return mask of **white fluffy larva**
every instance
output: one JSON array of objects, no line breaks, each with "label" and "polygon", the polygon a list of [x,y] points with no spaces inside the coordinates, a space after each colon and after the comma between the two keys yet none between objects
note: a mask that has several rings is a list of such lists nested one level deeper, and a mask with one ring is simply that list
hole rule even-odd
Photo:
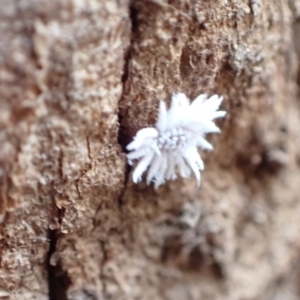
[{"label": "white fluffy larva", "polygon": [[128,163],[132,165],[132,160],[139,160],[133,172],[133,182],[138,183],[141,179],[142,174],[149,168],[147,178],[147,184],[154,180],[156,188],[166,181],[175,179],[178,172],[182,178],[189,178],[192,170],[197,180],[197,184],[200,185],[200,173],[204,168],[204,164],[198,152],[197,148],[208,150],[213,150],[213,146],[205,140],[206,133],[219,133],[220,129],[213,123],[213,119],[225,117],[226,112],[218,110],[223,98],[216,95],[207,98],[207,94],[201,94],[191,103],[184,93],[178,93],[173,95],[170,108],[167,110],[165,102],[160,102],[158,118],[156,128],[152,127],[144,128],[138,131],[132,142],[127,146],[127,150],[132,151],[127,154]]}]

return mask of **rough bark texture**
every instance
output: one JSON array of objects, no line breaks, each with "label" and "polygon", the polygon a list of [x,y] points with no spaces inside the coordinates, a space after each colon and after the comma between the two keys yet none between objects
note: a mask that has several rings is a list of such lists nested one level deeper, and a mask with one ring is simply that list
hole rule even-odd
[{"label": "rough bark texture", "polygon": [[[132,1],[122,0],[20,0],[10,1],[0,0],[0,292],[0,299],[35,299],[190,300],[293,300],[300,299],[299,287],[300,205],[300,118],[297,85],[300,81],[297,53],[300,54],[300,0],[220,0],[216,1],[180,0],[161,1],[157,0]],[[155,123],[159,99],[169,101],[172,93],[182,91],[192,98],[201,93],[217,93],[225,97],[223,107],[228,113],[226,120],[218,122],[223,132],[220,136],[208,137],[215,147],[214,153],[202,153],[206,165],[200,190],[196,188],[194,180],[177,180],[166,184],[156,191],[143,183],[135,186],[131,180],[131,171],[126,165],[124,149],[138,129]]]}]

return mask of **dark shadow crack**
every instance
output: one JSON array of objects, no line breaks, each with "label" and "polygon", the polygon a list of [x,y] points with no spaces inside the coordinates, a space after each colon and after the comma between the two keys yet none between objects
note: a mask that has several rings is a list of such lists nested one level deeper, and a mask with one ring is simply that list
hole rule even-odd
[{"label": "dark shadow crack", "polygon": [[131,166],[127,164],[126,163],[124,178],[124,184],[122,189],[118,198],[118,202],[119,206],[122,206],[123,205],[123,201],[126,189],[128,183],[129,177],[131,170]]},{"label": "dark shadow crack", "polygon": [[[137,14],[138,16],[138,11],[135,4],[135,1],[131,1],[129,8],[129,17],[131,24],[130,42],[124,54],[124,62],[122,80],[122,94],[120,98],[119,104],[118,123],[119,121],[118,139],[118,143],[122,149],[122,153],[127,153],[126,147],[130,142],[132,137],[128,133],[127,129],[123,122],[124,116],[121,110],[120,105],[122,101],[125,101],[126,97],[126,84],[128,79],[133,42],[134,38],[134,34],[138,27],[138,21]],[[131,168],[127,163],[124,170],[124,180],[123,187],[118,198],[118,204],[122,207],[123,200],[127,185]]]},{"label": "dark shadow crack", "polygon": [[127,89],[127,83],[129,75],[130,64],[133,45],[135,32],[138,26],[138,17],[137,19],[138,11],[134,1],[131,1],[129,8],[129,17],[131,24],[130,42],[124,52],[124,62],[122,76],[122,93],[119,102],[118,123],[119,121],[118,140],[118,144],[120,145],[123,152],[126,153],[126,147],[131,140],[131,137],[128,132],[126,125],[126,112],[122,108],[122,102],[126,101]]},{"label": "dark shadow crack", "polygon": [[63,217],[65,212],[64,208],[60,209],[56,207],[55,209],[58,220],[58,225],[56,229],[49,229],[48,234],[49,245],[49,249],[47,254],[46,267],[48,275],[48,282],[49,300],[66,300],[68,299],[67,295],[67,291],[70,285],[71,285],[71,281],[66,272],[64,271],[60,260],[55,257],[57,248],[57,242],[59,239],[60,230],[59,229],[61,226]]},{"label": "dark shadow crack", "polygon": [[66,272],[62,268],[61,264],[58,262],[53,262],[52,259],[56,249],[57,239],[57,234],[58,234],[57,230],[49,230],[49,239],[50,241],[49,246],[49,250],[47,256],[47,260],[48,284],[49,296],[49,300],[68,300],[67,293],[68,287],[70,286],[71,282]]},{"label": "dark shadow crack", "polygon": [[101,249],[103,254],[103,259],[100,266],[100,276],[102,283],[102,294],[105,296],[107,292],[107,289],[106,284],[104,278],[105,277],[104,272],[104,266],[107,260],[108,260],[105,248],[105,243],[101,241],[100,244]]}]

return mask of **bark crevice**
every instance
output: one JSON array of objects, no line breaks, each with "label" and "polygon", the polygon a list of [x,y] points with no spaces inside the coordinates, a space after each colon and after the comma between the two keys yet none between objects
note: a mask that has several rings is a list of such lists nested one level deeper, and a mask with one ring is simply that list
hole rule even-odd
[{"label": "bark crevice", "polygon": [[[130,42],[125,52],[124,57],[124,62],[122,76],[122,94],[120,98],[121,103],[125,94],[126,87],[126,83],[128,78],[129,70],[129,65],[131,56],[132,44],[134,33],[137,27],[137,10],[135,6],[133,0],[129,7],[129,20],[131,24],[130,26],[131,30],[130,35]],[[119,111],[118,116],[119,127],[118,132],[118,143],[121,147],[123,153],[127,153],[126,147],[131,139],[126,129],[126,127],[123,123],[123,115],[121,111]],[[131,166],[126,163],[125,169],[124,180],[124,185],[119,197],[118,202],[121,207],[122,201],[126,188],[128,182],[129,176],[131,170]]]},{"label": "bark crevice", "polygon": [[51,259],[56,250],[56,244],[58,239],[57,234],[57,230],[49,230],[49,250],[47,256],[47,262],[48,282],[49,296],[49,300],[58,300],[56,299],[64,300],[68,300],[67,293],[68,287],[70,286],[71,282],[66,272],[64,272],[60,263],[59,262],[55,263],[51,262]]}]

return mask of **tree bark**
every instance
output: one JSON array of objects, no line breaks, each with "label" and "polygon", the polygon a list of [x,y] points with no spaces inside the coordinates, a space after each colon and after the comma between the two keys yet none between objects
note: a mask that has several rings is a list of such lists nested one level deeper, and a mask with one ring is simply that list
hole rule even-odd
[{"label": "tree bark", "polygon": [[[300,220],[300,146],[299,82],[300,0],[283,0],[219,1],[177,0],[93,0],[22,0],[0,1],[0,299],[40,299],[185,300],[257,300],[300,299],[298,284],[300,277],[295,267],[299,262]],[[201,154],[205,162],[201,188],[197,189],[194,179],[179,179],[165,184],[157,190],[143,182],[135,185],[131,179],[132,168],[126,165],[125,147],[139,129],[156,124],[159,99],[170,103],[171,94],[181,91],[192,99],[201,93],[224,95],[222,107],[229,114],[217,125],[223,130],[221,135],[208,137],[215,147],[214,152]]]}]

